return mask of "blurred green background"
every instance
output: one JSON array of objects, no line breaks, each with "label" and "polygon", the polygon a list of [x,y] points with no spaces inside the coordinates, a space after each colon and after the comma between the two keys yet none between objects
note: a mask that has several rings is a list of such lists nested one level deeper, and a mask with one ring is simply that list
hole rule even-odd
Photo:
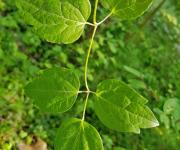
[{"label": "blurred green background", "polygon": [[[157,117],[160,122],[160,126],[156,128],[144,130],[139,135],[128,133],[117,133],[103,126],[94,114],[92,100],[88,104],[86,120],[97,128],[101,135],[104,143],[105,150],[179,150],[180,142],[180,22],[180,0],[155,0],[150,10],[142,17],[134,21],[128,21],[122,22],[116,18],[108,20],[97,32],[89,66],[89,73],[88,78],[91,89],[94,89],[101,80],[109,78],[117,78],[121,79],[137,90],[144,96],[149,99],[149,105]],[[41,150],[42,145],[48,145],[48,150],[53,150],[53,140],[57,129],[66,118],[72,117],[81,117],[83,108],[83,97],[79,98],[72,110],[62,115],[43,114],[33,105],[31,100],[24,96],[23,89],[27,82],[37,75],[40,70],[54,66],[72,68],[77,70],[83,81],[83,66],[85,57],[89,43],[89,39],[92,31],[91,27],[87,27],[86,31],[83,35],[76,43],[69,45],[61,45],[48,43],[42,40],[32,32],[32,28],[26,25],[21,18],[16,9],[14,0],[0,0],[0,150]],[[100,7],[98,11],[98,20],[100,20],[108,13]],[[36,148],[39,143],[40,147]]]}]

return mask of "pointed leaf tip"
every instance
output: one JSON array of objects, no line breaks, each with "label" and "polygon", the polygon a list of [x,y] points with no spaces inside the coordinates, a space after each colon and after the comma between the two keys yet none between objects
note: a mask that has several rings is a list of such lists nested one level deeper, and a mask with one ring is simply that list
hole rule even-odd
[{"label": "pointed leaf tip", "polygon": [[98,117],[103,123],[103,124],[112,129],[123,132],[129,132],[140,133],[140,128],[150,128],[158,126],[159,124],[156,118],[153,113],[145,104],[147,103],[147,99],[146,99],[139,94],[134,90],[120,80],[106,80],[99,84],[98,88],[97,88],[95,104],[95,111]]}]

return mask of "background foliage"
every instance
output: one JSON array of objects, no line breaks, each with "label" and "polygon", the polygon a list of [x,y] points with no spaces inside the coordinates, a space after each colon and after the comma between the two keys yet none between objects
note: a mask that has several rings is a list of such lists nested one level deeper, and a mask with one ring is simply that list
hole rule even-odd
[{"label": "background foliage", "polygon": [[[138,135],[127,133],[117,133],[104,127],[99,121],[93,111],[94,107],[92,101],[89,101],[87,111],[87,120],[100,131],[104,144],[106,150],[166,150],[177,150],[180,142],[180,81],[178,77],[180,76],[180,37],[180,10],[180,4],[178,0],[165,1],[158,7],[161,2],[160,0],[155,0],[150,10],[141,18],[134,21],[128,21],[109,20],[98,30],[93,47],[93,53],[91,57],[89,68],[90,73],[88,77],[94,83],[90,86],[94,89],[101,80],[108,78],[119,78],[129,84],[150,100],[149,105],[154,111],[160,122],[160,127],[151,129],[144,130]],[[86,28],[86,33],[75,44],[69,45],[57,45],[48,43],[41,40],[32,32],[31,28],[24,23],[18,13],[13,0],[0,0],[0,149],[5,150],[17,149],[21,143],[30,144],[35,144],[40,138],[48,144],[48,149],[53,149],[53,140],[56,130],[66,118],[70,116],[79,117],[82,115],[83,103],[83,97],[77,100],[76,105],[73,109],[64,115],[56,115],[42,114],[38,109],[33,106],[31,101],[26,96],[25,98],[23,89],[26,84],[43,69],[58,66],[76,69],[83,80],[83,67],[85,55],[89,44],[89,37],[91,34],[91,28]],[[98,12],[100,14],[99,20],[106,15],[105,9],[99,8]]]}]

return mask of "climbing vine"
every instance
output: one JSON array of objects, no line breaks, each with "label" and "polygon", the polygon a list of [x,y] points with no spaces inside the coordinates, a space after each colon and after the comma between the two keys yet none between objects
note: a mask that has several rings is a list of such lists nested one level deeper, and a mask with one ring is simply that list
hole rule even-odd
[{"label": "climbing vine", "polygon": [[62,43],[67,44],[72,43],[79,39],[86,25],[93,26],[93,30],[84,66],[84,74],[85,90],[80,91],[81,85],[79,78],[74,70],[63,68],[53,68],[45,70],[25,87],[25,93],[33,100],[35,105],[39,107],[41,111],[53,113],[63,113],[71,109],[80,94],[86,94],[82,118],[75,118],[69,119],[62,124],[57,133],[55,140],[55,150],[102,150],[103,146],[101,138],[97,130],[91,125],[85,121],[86,108],[87,106],[90,94],[94,97],[94,111],[102,123],[110,129],[122,132],[127,132],[140,133],[140,128],[151,128],[159,125],[159,124],[153,113],[146,105],[147,99],[142,96],[122,81],[115,79],[109,79],[101,82],[97,87],[97,91],[92,91],[88,83],[88,65],[97,29],[110,17],[117,17],[121,20],[126,20],[135,19],[143,14],[153,1],[151,0],[102,0],[100,1],[103,7],[109,10],[109,12],[105,18],[101,21],[97,22],[97,12],[99,1],[95,0],[93,15],[93,23],[87,21],[91,13],[91,5],[89,0],[17,0],[17,6],[21,15],[27,23],[33,27],[34,32],[40,36],[43,39],[53,43]]}]

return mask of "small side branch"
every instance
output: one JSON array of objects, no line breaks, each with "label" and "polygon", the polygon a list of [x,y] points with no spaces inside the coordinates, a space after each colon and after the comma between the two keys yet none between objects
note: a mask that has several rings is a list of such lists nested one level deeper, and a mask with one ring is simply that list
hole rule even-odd
[{"label": "small side branch", "polygon": [[113,13],[112,11],[111,13],[110,13],[101,21],[96,24],[99,25],[100,25],[106,21]]},{"label": "small side branch", "polygon": [[89,93],[96,94],[96,92],[92,91],[78,91],[78,94],[86,93],[85,94]]},{"label": "small side branch", "polygon": [[141,27],[139,28],[143,28],[151,19],[152,21],[152,19],[154,16],[164,4],[166,1],[167,0],[162,0],[156,8],[151,12],[150,12],[143,22],[139,25]]},{"label": "small side branch", "polygon": [[95,24],[88,22],[84,23],[86,24],[94,27],[95,25]]}]

